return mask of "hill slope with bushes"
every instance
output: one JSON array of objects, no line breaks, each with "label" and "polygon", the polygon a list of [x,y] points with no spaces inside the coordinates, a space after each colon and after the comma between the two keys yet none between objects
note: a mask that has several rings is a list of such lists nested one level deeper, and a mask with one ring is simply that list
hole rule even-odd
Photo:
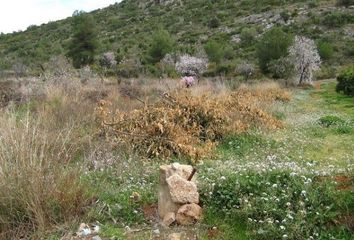
[{"label": "hill slope with bushes", "polygon": [[[120,61],[133,65],[137,73],[155,73],[160,71],[155,59],[151,60],[151,47],[153,39],[160,30],[167,31],[174,42],[170,50],[175,53],[187,53],[193,55],[205,49],[212,63],[209,67],[209,74],[234,74],[239,64],[243,62],[250,62],[256,65],[257,61],[256,47],[263,34],[273,27],[278,26],[286,33],[290,35],[302,35],[315,40],[320,54],[325,63],[322,68],[323,75],[333,75],[335,71],[334,66],[353,64],[354,46],[354,15],[351,1],[312,0],[308,1],[302,0],[241,0],[237,1],[231,0],[220,1],[210,0],[196,0],[192,1],[180,0],[161,1],[143,0],[125,0],[108,7],[90,12],[96,24],[99,45],[96,58],[98,63],[99,56],[108,51],[113,52],[119,60],[125,59],[130,61]],[[39,73],[41,64],[48,62],[54,56],[67,54],[73,32],[73,16],[66,19],[36,26],[30,26],[26,31],[0,35],[0,70],[12,69],[14,64],[21,62],[33,73]],[[122,65],[123,69],[131,67]]]}]

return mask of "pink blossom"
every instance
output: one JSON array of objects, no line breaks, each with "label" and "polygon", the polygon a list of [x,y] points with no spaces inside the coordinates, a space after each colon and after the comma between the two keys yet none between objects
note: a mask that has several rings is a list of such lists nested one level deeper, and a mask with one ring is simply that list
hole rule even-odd
[{"label": "pink blossom", "polygon": [[184,86],[188,88],[194,85],[196,81],[194,77],[192,76],[186,76],[182,78],[181,82]]}]

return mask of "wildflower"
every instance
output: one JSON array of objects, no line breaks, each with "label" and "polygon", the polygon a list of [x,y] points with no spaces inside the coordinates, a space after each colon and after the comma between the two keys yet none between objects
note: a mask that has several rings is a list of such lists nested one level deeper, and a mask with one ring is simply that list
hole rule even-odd
[{"label": "wildflower", "polygon": [[282,237],[285,239],[288,238],[288,235],[284,234]]},{"label": "wildflower", "polygon": [[222,176],[219,178],[222,180],[226,180],[226,177]]},{"label": "wildflower", "polygon": [[285,230],[285,228],[282,224],[280,227],[281,230]]}]

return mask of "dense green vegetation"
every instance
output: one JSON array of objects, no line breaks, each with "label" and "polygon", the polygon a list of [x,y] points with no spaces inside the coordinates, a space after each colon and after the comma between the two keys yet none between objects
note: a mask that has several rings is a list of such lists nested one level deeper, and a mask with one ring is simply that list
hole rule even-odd
[{"label": "dense green vegetation", "polygon": [[[313,1],[295,0],[282,1],[278,0],[257,1],[253,0],[225,1],[200,0],[190,1],[176,1],[169,5],[157,4],[153,1],[125,0],[119,4],[115,4],[88,14],[93,18],[97,28],[98,49],[95,58],[97,63],[101,55],[105,52],[114,52],[120,60],[124,59],[134,63],[135,67],[121,61],[122,66],[118,66],[119,72],[125,76],[133,76],[137,73],[152,73],[156,75],[161,74],[161,69],[156,64],[165,52],[194,54],[205,46],[209,56],[212,58],[209,72],[216,73],[236,74],[235,69],[241,61],[253,62],[256,66],[260,52],[255,50],[255,44],[262,41],[262,36],[270,26],[277,26],[284,32],[290,35],[300,34],[318,41],[321,55],[326,61],[322,71],[327,72],[327,66],[337,66],[345,64],[350,64],[353,60],[354,46],[353,39],[347,34],[354,20],[349,8],[337,8],[333,10],[334,2],[327,0],[317,0]],[[72,27],[76,17],[71,17],[64,20],[53,22],[39,26],[30,26],[26,31],[0,35],[0,70],[11,69],[14,64],[20,61],[30,69],[33,74],[40,71],[39,65],[48,62],[52,56],[64,55],[71,49],[76,30]],[[162,33],[171,37],[161,49],[155,49],[159,42],[163,38]],[[260,60],[262,70],[266,69],[264,62]],[[345,1],[338,1],[343,5],[350,5]],[[327,77],[324,72],[322,76]]]},{"label": "dense green vegetation", "polygon": [[337,77],[337,79],[338,83],[336,87],[336,91],[341,92],[342,92],[347,95],[354,96],[354,67],[353,67],[346,70]]}]

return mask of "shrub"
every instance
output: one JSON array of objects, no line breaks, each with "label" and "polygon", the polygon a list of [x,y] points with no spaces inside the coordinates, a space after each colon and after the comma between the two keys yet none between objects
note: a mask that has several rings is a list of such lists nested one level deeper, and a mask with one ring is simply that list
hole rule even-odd
[{"label": "shrub", "polygon": [[211,19],[208,24],[209,28],[218,28],[220,26],[220,22],[218,18],[215,17]]},{"label": "shrub", "polygon": [[350,23],[354,22],[354,18],[352,15],[338,12],[331,12],[325,16],[322,22],[325,25],[329,27],[340,27],[348,23]]},{"label": "shrub", "polygon": [[213,40],[212,40],[210,41],[209,41],[205,44],[204,49],[208,57],[208,58],[211,62],[220,63],[224,55],[224,53],[223,46],[219,43]]},{"label": "shrub", "polygon": [[256,38],[257,32],[255,28],[243,28],[240,34],[241,42],[242,44],[247,46],[252,44]]},{"label": "shrub", "polygon": [[131,112],[116,111],[114,115],[110,109],[110,103],[103,101],[96,111],[102,123],[102,129],[113,142],[126,145],[140,154],[149,158],[158,157],[167,158],[175,156],[185,157],[195,161],[211,154],[214,147],[221,139],[229,134],[236,134],[245,131],[252,126],[261,126],[269,128],[278,128],[282,126],[281,122],[277,120],[257,106],[259,102],[273,101],[280,98],[287,99],[287,95],[279,87],[265,89],[264,91],[244,88],[223,97],[214,97],[209,94],[201,96],[193,96],[190,91],[186,90],[174,92],[170,94],[165,94],[161,100],[153,104]]},{"label": "shrub", "polygon": [[148,50],[148,58],[149,62],[153,64],[157,63],[168,53],[172,52],[175,44],[174,41],[170,35],[166,30],[158,30],[160,31],[156,32],[154,36],[152,37],[151,44]]},{"label": "shrub", "polygon": [[354,0],[337,0],[337,5],[339,6],[343,6],[347,7],[353,5],[354,5]]},{"label": "shrub", "polygon": [[330,43],[322,41],[321,41],[317,43],[317,47],[319,55],[320,55],[321,59],[328,60],[332,58],[334,52],[333,47]]},{"label": "shrub", "polygon": [[345,122],[340,117],[331,115],[329,115],[321,117],[318,121],[319,124],[325,127],[330,127],[334,125],[341,125]]},{"label": "shrub", "polygon": [[346,70],[337,77],[337,80],[338,82],[336,86],[336,91],[338,92],[342,92],[347,95],[352,96],[354,96],[354,67],[353,67]]},{"label": "shrub", "polygon": [[290,13],[287,11],[282,11],[280,14],[281,18],[285,21],[283,22],[287,22],[291,17]]},{"label": "shrub", "polygon": [[259,65],[261,69],[264,73],[269,73],[269,68],[268,64],[273,60],[275,60],[285,56],[287,53],[288,48],[291,44],[292,40],[292,37],[280,29],[282,28],[273,28],[266,33],[264,35],[260,40],[256,47],[257,54]]}]

